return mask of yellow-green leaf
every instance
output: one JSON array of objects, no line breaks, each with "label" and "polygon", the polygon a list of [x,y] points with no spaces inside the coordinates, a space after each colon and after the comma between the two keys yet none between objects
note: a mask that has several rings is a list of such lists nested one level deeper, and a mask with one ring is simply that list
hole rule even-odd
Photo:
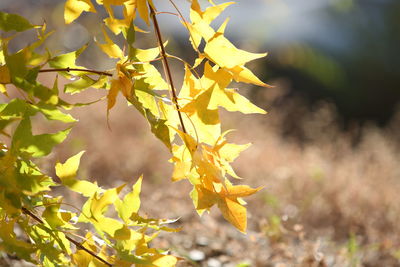
[{"label": "yellow-green leaf", "polygon": [[117,201],[116,204],[116,208],[118,212],[119,216],[126,224],[133,213],[137,213],[139,210],[141,202],[140,201],[140,195],[143,176],[140,176],[136,183],[132,186],[132,191],[127,194],[124,198],[123,201]]},{"label": "yellow-green leaf", "polygon": [[77,154],[73,156],[66,160],[66,162],[62,164],[62,163],[57,162],[55,168],[56,174],[61,180],[62,181],[75,178],[79,167],[80,161],[81,156],[86,152],[82,151]]},{"label": "yellow-green leaf", "polygon": [[55,169],[56,171],[56,175],[61,179],[62,183],[74,191],[80,193],[85,196],[89,197],[93,195],[94,193],[98,191],[99,187],[94,183],[88,181],[75,179],[79,166],[81,157],[85,151],[82,151],[68,159],[65,163],[56,163]]},{"label": "yellow-green leaf", "polygon": [[25,152],[31,153],[33,157],[41,157],[49,154],[54,146],[64,141],[71,129],[69,128],[65,130],[52,134],[32,135],[31,128],[31,123],[29,118],[26,118],[21,121],[14,134],[12,142],[12,146],[13,150],[18,149]]},{"label": "yellow-green leaf", "polygon": [[109,205],[114,203],[117,199],[119,199],[118,195],[122,189],[125,185],[115,188],[110,189],[102,193],[96,192],[95,196],[92,199],[90,209],[92,217],[98,219],[102,218]]}]

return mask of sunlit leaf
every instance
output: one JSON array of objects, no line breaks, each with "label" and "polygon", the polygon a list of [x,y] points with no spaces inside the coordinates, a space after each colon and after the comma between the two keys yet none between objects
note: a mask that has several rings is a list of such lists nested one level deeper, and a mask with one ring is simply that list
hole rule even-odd
[{"label": "sunlit leaf", "polygon": [[54,134],[50,134],[32,135],[31,128],[31,123],[29,118],[24,118],[20,123],[15,132],[13,137],[12,144],[12,149],[18,149],[25,152],[32,154],[33,157],[41,157],[49,154],[52,150],[54,146],[64,141],[71,129],[69,128]]},{"label": "sunlit leaf", "polygon": [[68,159],[65,163],[56,163],[55,169],[56,175],[60,178],[61,182],[72,190],[81,194],[88,197],[92,196],[96,192],[97,192],[99,188],[96,183],[92,183],[88,181],[75,179],[79,166],[81,157],[85,151],[82,151]]},{"label": "sunlit leaf", "polygon": [[70,24],[72,22],[80,16],[82,12],[86,11],[87,12],[96,12],[96,11],[93,5],[90,0],[67,0],[65,4],[64,17],[65,22],[66,24]]},{"label": "sunlit leaf", "polygon": [[140,176],[137,182],[133,185],[132,190],[132,191],[127,194],[121,202],[116,202],[116,207],[119,215],[121,219],[123,219],[126,223],[133,213],[137,213],[139,211],[140,205],[140,194],[142,181],[144,176]]},{"label": "sunlit leaf", "polygon": [[107,209],[109,205],[114,203],[118,198],[118,195],[122,189],[125,185],[122,185],[122,186],[108,190],[103,193],[98,193],[97,191],[95,195],[92,199],[91,205],[90,208],[91,216],[94,218],[98,219],[102,218],[103,215]]},{"label": "sunlit leaf", "polygon": [[102,44],[98,43],[98,44],[102,51],[110,57],[113,58],[123,58],[123,52],[120,47],[111,40],[107,33],[105,28],[103,27],[102,29],[104,37],[106,43],[104,44]]}]

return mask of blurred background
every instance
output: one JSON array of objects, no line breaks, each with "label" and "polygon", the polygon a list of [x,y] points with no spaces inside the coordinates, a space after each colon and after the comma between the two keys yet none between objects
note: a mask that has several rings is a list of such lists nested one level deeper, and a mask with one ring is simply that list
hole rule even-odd
[{"label": "blurred background", "polygon": [[[400,266],[400,166],[399,113],[400,86],[400,2],[396,0],[254,0],[241,1],[229,7],[213,25],[217,27],[227,17],[232,17],[225,34],[239,47],[252,52],[268,52],[268,57],[248,64],[251,69],[274,88],[268,89],[240,85],[240,91],[270,113],[265,116],[221,113],[224,129],[237,128],[230,140],[239,143],[253,142],[254,146],[244,152],[235,165],[239,175],[246,179],[242,183],[267,187],[249,200],[249,234],[245,237],[231,228],[215,210],[200,219],[195,213],[188,195],[191,187],[183,182],[171,184],[169,178],[172,168],[168,162],[169,154],[151,134],[147,125],[137,112],[120,101],[111,114],[112,132],[106,128],[105,103],[98,103],[87,109],[78,109],[72,112],[80,120],[68,141],[43,163],[52,174],[55,160],[63,160],[83,149],[87,150],[81,172],[83,178],[99,180],[99,184],[112,185],[125,181],[130,182],[141,174],[145,174],[143,210],[156,217],[179,217],[184,230],[179,234],[162,236],[158,243],[188,258],[187,266]],[[90,46],[78,61],[81,65],[100,70],[106,70],[113,67],[113,61],[108,60],[93,43],[92,35],[101,39],[100,21],[104,14],[86,14],[70,25],[65,26],[63,20],[63,1],[47,0],[0,0],[0,10],[23,15],[39,25],[45,20],[49,29],[56,29],[47,46],[53,51],[70,52],[89,42]],[[193,52],[188,41],[188,34],[175,16],[160,13],[159,18],[165,39],[169,40],[168,51],[193,63]],[[138,47],[156,46],[153,34],[138,34],[136,41]],[[18,50],[35,37],[34,32],[28,32],[13,42],[13,49]],[[94,90],[71,98],[75,100],[95,99],[104,93]],[[167,1],[155,1],[159,11],[176,12]],[[179,62],[173,62],[177,83],[181,82],[183,67]],[[189,1],[175,0],[187,18]],[[52,85],[55,74],[42,74],[42,83]]]}]

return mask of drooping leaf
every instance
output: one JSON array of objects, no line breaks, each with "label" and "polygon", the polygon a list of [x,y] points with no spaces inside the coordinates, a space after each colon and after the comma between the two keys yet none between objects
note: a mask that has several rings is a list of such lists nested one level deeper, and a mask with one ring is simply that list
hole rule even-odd
[{"label": "drooping leaf", "polygon": [[228,184],[226,192],[224,189],[222,196],[218,201],[218,205],[225,219],[232,223],[237,229],[244,233],[246,232],[247,224],[247,220],[246,209],[240,202],[239,198],[251,195],[262,189],[263,188],[259,188],[253,189],[247,186],[232,186]]},{"label": "drooping leaf", "polygon": [[154,6],[152,2],[152,0],[136,0],[136,3],[139,14],[141,18],[145,21],[148,26],[149,24],[149,20],[150,16],[149,15],[149,11],[148,4]]}]

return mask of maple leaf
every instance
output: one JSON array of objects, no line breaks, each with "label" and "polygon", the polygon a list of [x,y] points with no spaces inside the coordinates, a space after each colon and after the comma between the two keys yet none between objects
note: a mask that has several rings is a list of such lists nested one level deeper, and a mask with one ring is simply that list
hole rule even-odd
[{"label": "maple leaf", "polygon": [[228,221],[240,231],[244,233],[246,232],[247,224],[247,212],[245,206],[244,208],[242,197],[249,196],[257,192],[263,188],[255,188],[255,189],[245,185],[240,185],[234,186],[227,182],[226,182],[225,186],[221,185],[218,187],[219,191],[217,191],[215,187],[211,189],[198,185],[196,185],[192,194],[196,197],[194,198],[196,209],[201,211],[205,210],[209,210],[212,206],[216,204],[221,211],[224,218]]},{"label": "maple leaf", "polygon": [[225,136],[229,131],[223,133],[218,139],[214,146],[210,146],[206,144],[199,144],[189,135],[177,129],[175,129],[184,142],[182,146],[175,146],[173,150],[173,158],[170,160],[175,163],[173,175],[173,180],[178,180],[187,178],[194,186],[191,195],[197,212],[201,215],[204,211],[208,210],[216,204],[221,211],[225,219],[231,223],[241,232],[245,232],[247,224],[246,209],[243,205],[244,201],[240,198],[252,195],[262,188],[253,189],[245,185],[241,185],[233,186],[224,175],[227,173],[234,177],[238,178],[229,164],[239,155],[239,153],[249,147],[249,144],[243,145],[230,144],[226,142]]},{"label": "maple leaf", "polygon": [[81,194],[84,196],[89,197],[91,196],[100,189],[96,183],[92,183],[88,181],[76,179],[77,172],[79,167],[80,161],[81,156],[83,155],[85,151],[82,151],[67,160],[63,163],[57,162],[55,168],[56,174],[61,180],[62,184],[66,186],[72,190]]},{"label": "maple leaf", "polygon": [[243,82],[265,87],[271,87],[257,78],[249,69],[244,66],[249,61],[266,56],[266,53],[252,53],[239,49],[230,42],[224,35],[224,32],[229,19],[225,20],[218,30],[216,31],[209,25],[225,8],[232,4],[232,2],[225,3],[207,8],[205,11],[202,11],[197,0],[193,0],[191,5],[190,18],[192,23],[188,24],[188,29],[191,33],[189,39],[197,52],[202,38],[205,40],[206,44],[204,48],[204,52],[201,56],[205,57],[220,66],[220,67],[229,71],[237,82]]},{"label": "maple leaf", "polygon": [[199,80],[193,75],[188,67],[185,68],[185,76],[183,85],[178,97],[181,105],[180,111],[186,113],[190,119],[189,121],[184,118],[184,123],[188,125],[195,125],[195,128],[188,127],[189,134],[197,136],[200,142],[210,144],[214,144],[221,134],[221,129],[219,117],[218,107],[223,107],[229,111],[239,111],[243,113],[258,113],[265,114],[266,112],[253,104],[235,90],[226,88],[232,80],[232,74],[225,69],[221,68],[217,65],[213,67],[206,61],[204,69],[204,74]]},{"label": "maple leaf", "polygon": [[49,154],[54,146],[60,143],[65,140],[69,133],[71,129],[67,127],[67,129],[53,134],[49,134],[33,135],[32,132],[31,120],[27,117],[25,117],[20,123],[15,131],[12,142],[12,148],[14,151],[18,150],[26,152],[30,154],[34,157],[41,157]]},{"label": "maple leaf", "polygon": [[98,43],[98,44],[102,51],[112,58],[117,58],[122,59],[124,56],[123,52],[120,47],[111,40],[107,33],[105,28],[103,27],[102,26],[102,30],[106,44],[102,44]]},{"label": "maple leaf", "polygon": [[64,19],[66,24],[69,24],[79,17],[84,11],[89,12],[93,12],[95,13],[96,11],[93,5],[90,0],[67,0],[65,4],[64,13]]},{"label": "maple leaf", "polygon": [[132,191],[127,194],[124,198],[122,202],[118,200],[115,204],[116,208],[120,217],[123,221],[128,222],[129,218],[131,217],[133,213],[137,213],[139,211],[140,205],[140,194],[143,177],[144,176],[140,176],[137,182],[133,185],[132,190]]},{"label": "maple leaf", "polygon": [[132,92],[133,82],[131,77],[128,77],[129,73],[130,72],[124,71],[123,72],[124,66],[124,65],[120,63],[117,63],[116,72],[118,77],[111,80],[111,84],[109,92],[107,96],[108,101],[107,110],[107,115],[109,112],[114,106],[116,102],[116,98],[118,94],[118,92],[121,92],[126,98],[130,97]]}]

